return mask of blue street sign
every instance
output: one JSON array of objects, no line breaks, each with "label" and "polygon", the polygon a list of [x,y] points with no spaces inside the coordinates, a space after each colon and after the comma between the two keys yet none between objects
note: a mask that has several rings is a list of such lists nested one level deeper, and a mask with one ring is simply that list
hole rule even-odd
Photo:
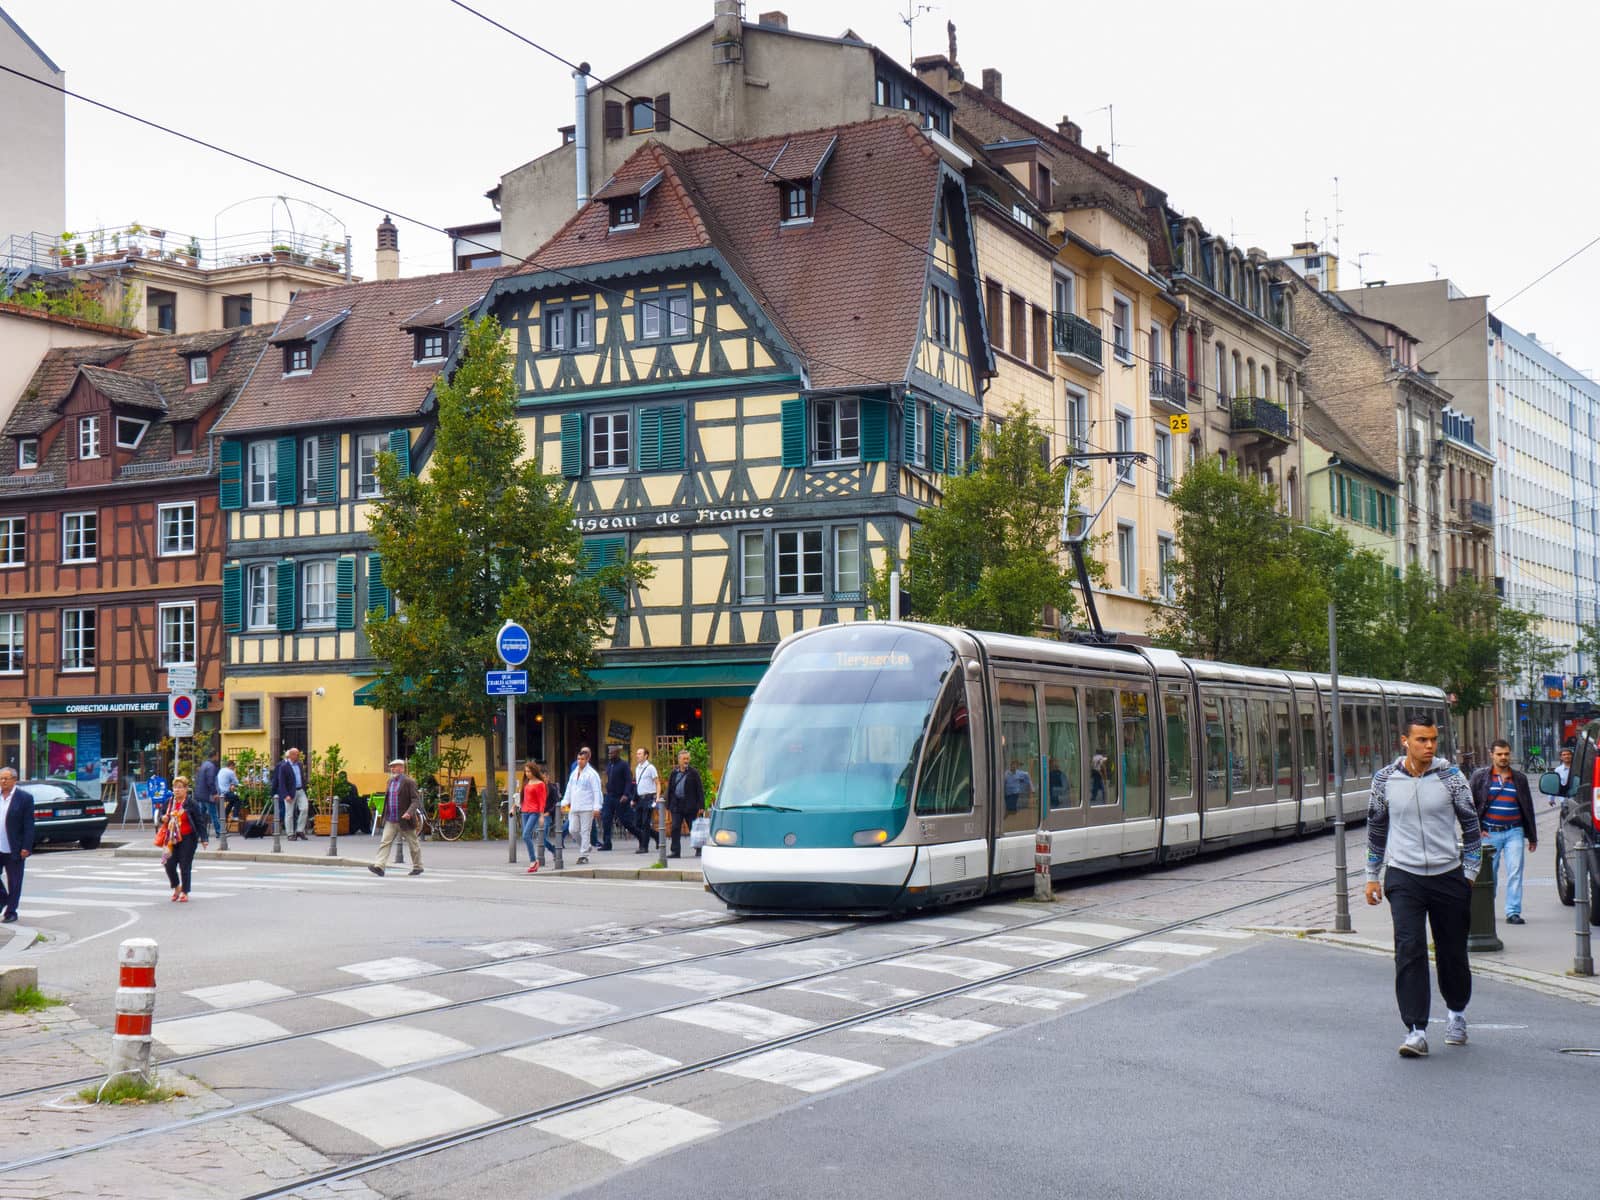
[{"label": "blue street sign", "polygon": [[492,671],[486,671],[486,694],[492,696],[526,695],[528,691],[528,675],[526,671],[514,670]]},{"label": "blue street sign", "polygon": [[531,647],[529,635],[526,629],[513,621],[507,620],[498,633],[496,642],[498,653],[508,667],[515,667],[526,661],[530,653]]}]

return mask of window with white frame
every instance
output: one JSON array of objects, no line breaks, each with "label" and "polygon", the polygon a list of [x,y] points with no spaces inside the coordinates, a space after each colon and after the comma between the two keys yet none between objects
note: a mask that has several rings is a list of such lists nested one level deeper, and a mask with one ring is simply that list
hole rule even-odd
[{"label": "window with white frame", "polygon": [[946,458],[946,473],[950,475],[959,475],[965,473],[967,446],[966,441],[968,425],[966,421],[951,416],[946,420],[949,431]]},{"label": "window with white frame", "polygon": [[306,562],[302,569],[303,621],[306,626],[329,626],[335,623],[336,615],[336,562],[332,560]]},{"label": "window with white frame", "polygon": [[931,289],[931,311],[929,335],[932,341],[943,347],[952,347],[954,340],[954,301],[951,295],[941,288],[935,287]]},{"label": "window with white frame", "polygon": [[1232,393],[1227,384],[1227,356],[1225,348],[1221,342],[1216,342],[1215,347],[1215,389],[1220,407],[1226,407]]},{"label": "window with white frame", "polygon": [[1156,430],[1154,448],[1157,474],[1156,489],[1160,495],[1170,495],[1174,485],[1174,479],[1171,436],[1167,431]]},{"label": "window with white frame", "polygon": [[859,401],[855,398],[819,399],[813,402],[814,426],[814,448],[813,461],[817,463],[830,463],[857,460],[860,452],[859,429]]},{"label": "window with white frame", "polygon": [[94,512],[66,513],[63,518],[62,551],[62,562],[67,563],[94,562],[97,556],[97,536],[98,514]]},{"label": "window with white frame", "polygon": [[196,504],[192,502],[159,505],[158,510],[158,537],[159,555],[164,556],[188,555],[196,552]]},{"label": "window with white frame", "polygon": [[160,631],[160,663],[161,667],[194,665],[196,661],[196,607],[193,603],[161,605],[159,611]]},{"label": "window with white frame", "polygon": [[854,526],[841,526],[834,529],[834,595],[857,595],[862,591],[860,529]]},{"label": "window with white frame", "polygon": [[627,470],[630,462],[630,442],[629,413],[624,412],[594,414],[590,423],[590,465],[592,470],[598,472]]},{"label": "window with white frame", "polygon": [[247,503],[251,508],[276,504],[277,448],[275,441],[263,440],[250,443],[247,448]]},{"label": "window with white frame", "polygon": [[24,470],[37,468],[39,464],[39,444],[36,436],[18,439],[18,468]]},{"label": "window with white frame", "polygon": [[1137,573],[1135,531],[1131,524],[1119,523],[1117,527],[1117,542],[1119,578],[1119,586],[1122,591],[1133,594],[1137,588]]},{"label": "window with white frame", "polygon": [[25,634],[25,614],[21,612],[0,613],[0,674],[20,674],[24,668]]},{"label": "window with white frame", "polygon": [[188,376],[190,385],[200,385],[209,381],[209,361],[206,355],[201,354],[192,356],[188,360]]},{"label": "window with white frame", "polygon": [[1132,308],[1131,301],[1117,293],[1113,299],[1113,350],[1118,359],[1125,362],[1132,362],[1131,338],[1132,334]]},{"label": "window with white frame", "polygon": [[563,352],[592,348],[594,343],[594,315],[592,303],[587,301],[546,305],[544,311],[544,350],[548,352]]},{"label": "window with white frame", "polygon": [[1089,425],[1088,410],[1088,395],[1069,386],[1066,390],[1066,429],[1069,445],[1073,450],[1080,451],[1086,449],[1088,442]]},{"label": "window with white frame", "polygon": [[357,497],[366,499],[375,498],[381,495],[381,487],[377,472],[378,458],[384,449],[384,437],[380,434],[363,434],[358,436],[356,460],[357,472]]},{"label": "window with white frame", "polygon": [[[1133,434],[1131,414],[1120,411],[1115,414],[1115,450],[1120,453],[1131,453],[1133,449]],[[1126,481],[1132,481],[1134,469],[1134,459],[1118,459],[1117,472],[1119,479]]]},{"label": "window with white frame", "polygon": [[100,455],[100,419],[97,414],[80,417],[78,424],[78,456],[80,460],[97,459]]},{"label": "window with white frame", "polygon": [[247,627],[254,630],[275,628],[277,623],[276,600],[276,568],[274,564],[256,564],[249,567],[247,574]]},{"label": "window with white frame", "polygon": [[69,608],[62,611],[61,638],[61,670],[66,671],[84,671],[93,670],[96,664],[96,610],[91,608]]},{"label": "window with white frame", "polygon": [[438,361],[446,357],[447,335],[443,330],[421,330],[415,334],[414,359],[419,362]]},{"label": "window with white frame", "polygon": [[1068,273],[1056,272],[1053,279],[1053,308],[1056,313],[1065,314],[1075,313],[1076,309],[1076,277]]},{"label": "window with white frame", "polygon": [[1152,323],[1150,328],[1148,353],[1149,365],[1154,366],[1162,365],[1163,360],[1163,348],[1166,336],[1162,327],[1156,323]]},{"label": "window with white frame", "polygon": [[24,565],[26,560],[26,516],[0,517],[0,567],[18,567]]},{"label": "window with white frame", "polygon": [[148,421],[119,416],[115,420],[115,433],[117,447],[124,449],[137,449],[149,425]]},{"label": "window with white frame", "polygon": [[1166,535],[1159,535],[1157,541],[1159,568],[1159,586],[1162,599],[1170,603],[1176,599],[1176,580],[1174,566],[1176,556],[1174,538]]},{"label": "window with white frame", "polygon": [[910,465],[921,468],[927,464],[927,408],[922,403],[914,402],[909,413],[913,423],[911,434],[912,456]]},{"label": "window with white frame", "polygon": [[741,600],[764,600],[767,592],[766,575],[766,535],[761,531],[743,531],[740,536],[741,574]]},{"label": "window with white frame", "polygon": [[824,574],[823,530],[815,529],[779,530],[774,535],[776,547],[776,595],[781,598],[822,595]]},{"label": "window with white frame", "polygon": [[639,336],[642,341],[684,337],[690,333],[690,299],[687,291],[655,291],[640,294],[639,307]]},{"label": "window with white frame", "polygon": [[304,439],[301,444],[301,469],[300,473],[302,501],[309,504],[317,502],[319,494],[321,450],[322,440],[320,436],[312,436]]}]

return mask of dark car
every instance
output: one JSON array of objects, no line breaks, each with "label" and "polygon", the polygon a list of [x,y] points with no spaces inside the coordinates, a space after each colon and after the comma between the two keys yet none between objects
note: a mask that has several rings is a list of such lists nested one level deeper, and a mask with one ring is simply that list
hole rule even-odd
[{"label": "dark car", "polygon": [[1575,905],[1576,893],[1570,849],[1577,846],[1587,846],[1583,852],[1587,861],[1590,923],[1600,926],[1600,722],[1592,722],[1579,733],[1573,746],[1573,762],[1568,785],[1563,791],[1557,773],[1547,772],[1540,778],[1540,789],[1544,794],[1560,798],[1562,807],[1556,838],[1556,880],[1558,897],[1565,906]]},{"label": "dark car", "polygon": [[108,823],[101,799],[88,793],[69,780],[22,780],[17,786],[33,795],[35,812],[35,846],[51,843],[76,842],[85,849],[94,849],[99,845]]}]

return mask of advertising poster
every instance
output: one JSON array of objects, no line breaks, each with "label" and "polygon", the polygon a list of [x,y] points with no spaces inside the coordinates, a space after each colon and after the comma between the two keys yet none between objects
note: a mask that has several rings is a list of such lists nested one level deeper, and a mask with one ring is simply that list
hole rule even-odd
[{"label": "advertising poster", "polygon": [[100,778],[102,748],[101,727],[98,721],[88,721],[79,723],[76,750],[77,778],[79,782],[93,782]]},{"label": "advertising poster", "polygon": [[75,718],[52,718],[47,721],[47,775],[54,778],[72,778],[76,775],[77,755],[77,722]]}]

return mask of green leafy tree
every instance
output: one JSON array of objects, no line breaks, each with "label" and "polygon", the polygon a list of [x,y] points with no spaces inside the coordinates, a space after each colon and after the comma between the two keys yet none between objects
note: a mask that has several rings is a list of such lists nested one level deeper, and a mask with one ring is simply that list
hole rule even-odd
[{"label": "green leafy tree", "polygon": [[380,455],[378,471],[384,497],[371,518],[371,533],[383,564],[383,579],[398,605],[394,615],[371,615],[367,626],[374,654],[383,664],[374,683],[375,700],[388,712],[402,714],[411,735],[483,739],[485,778],[493,791],[492,733],[504,701],[485,695],[484,671],[500,666],[494,636],[507,618],[521,623],[530,633],[529,688],[535,694],[578,690],[616,614],[616,599],[650,574],[645,562],[589,563],[560,478],[545,475],[537,458],[524,458],[510,348],[496,319],[487,317],[466,322],[452,376],[436,385],[438,420],[433,452],[424,475],[403,474],[393,455]]},{"label": "green leafy tree", "polygon": [[[924,513],[903,568],[902,589],[915,619],[1015,634],[1038,635],[1046,606],[1055,608],[1068,620],[1075,611],[1074,578],[1060,547],[1060,528],[1067,477],[1066,465],[1046,466],[1039,452],[1045,432],[1019,404],[1008,414],[1000,429],[985,433],[980,456],[969,474],[946,477],[942,503]],[[898,564],[890,561],[873,577],[869,597],[876,613],[889,616],[888,575]]]}]

